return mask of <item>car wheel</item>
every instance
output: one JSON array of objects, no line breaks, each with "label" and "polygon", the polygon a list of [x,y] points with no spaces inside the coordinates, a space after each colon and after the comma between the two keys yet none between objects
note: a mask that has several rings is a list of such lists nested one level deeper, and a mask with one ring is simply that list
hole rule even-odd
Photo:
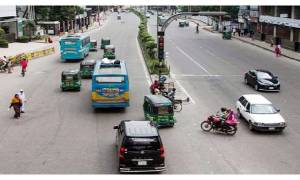
[{"label": "car wheel", "polygon": [[254,87],[257,92],[259,89],[258,84],[254,84],[256,85]]},{"label": "car wheel", "polygon": [[246,77],[244,80],[244,81],[246,85],[248,85],[248,81]]},{"label": "car wheel", "polygon": [[253,131],[254,127],[253,129],[253,125],[251,121],[249,119],[249,124],[248,124],[250,132],[251,131]]}]

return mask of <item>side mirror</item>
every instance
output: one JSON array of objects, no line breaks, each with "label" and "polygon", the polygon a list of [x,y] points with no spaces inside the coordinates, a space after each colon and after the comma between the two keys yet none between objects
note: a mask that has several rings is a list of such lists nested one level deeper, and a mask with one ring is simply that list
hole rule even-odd
[{"label": "side mirror", "polygon": [[275,111],[280,112],[280,109],[278,108],[275,109],[277,110]]},{"label": "side mirror", "polygon": [[119,129],[119,126],[114,126],[113,129]]}]

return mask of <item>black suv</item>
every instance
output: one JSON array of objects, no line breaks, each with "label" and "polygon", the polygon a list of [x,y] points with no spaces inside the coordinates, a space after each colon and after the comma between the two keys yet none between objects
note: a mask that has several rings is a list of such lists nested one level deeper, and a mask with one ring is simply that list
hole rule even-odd
[{"label": "black suv", "polygon": [[119,165],[119,172],[157,172],[164,171],[165,167],[164,148],[159,134],[157,129],[154,124],[150,121],[143,121],[123,120],[118,126],[114,126],[114,129],[117,129],[116,140],[116,144],[118,153]]}]

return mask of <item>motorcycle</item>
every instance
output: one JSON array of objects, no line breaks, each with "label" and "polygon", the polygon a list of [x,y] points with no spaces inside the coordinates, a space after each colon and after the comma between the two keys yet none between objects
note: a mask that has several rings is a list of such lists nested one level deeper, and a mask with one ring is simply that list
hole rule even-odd
[{"label": "motorcycle", "polygon": [[201,129],[206,132],[208,132],[212,130],[222,132],[229,135],[233,135],[236,134],[237,130],[237,126],[238,122],[236,119],[234,114],[233,111],[231,111],[224,122],[222,122],[220,117],[218,116],[212,115],[207,118],[207,120],[203,121],[201,124]]}]

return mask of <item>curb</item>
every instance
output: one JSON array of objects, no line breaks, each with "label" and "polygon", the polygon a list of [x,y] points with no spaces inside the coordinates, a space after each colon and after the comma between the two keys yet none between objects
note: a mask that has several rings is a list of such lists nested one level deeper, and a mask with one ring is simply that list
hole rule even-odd
[{"label": "curb", "polygon": [[[233,36],[231,37],[237,40],[241,41],[245,43],[250,44],[263,49],[268,51],[272,52],[274,51],[270,49],[256,44],[248,41],[246,40],[244,40]],[[285,54],[281,54],[281,56],[287,57],[287,58],[295,60],[299,62],[300,62],[300,59],[295,58],[287,55]],[[214,33],[216,33],[206,28],[201,28],[209,32]]]},{"label": "curb", "polygon": [[[242,39],[234,37],[233,35],[232,38],[236,39],[245,43],[247,43],[253,45],[257,47],[259,47],[263,49],[267,50],[271,52],[272,52],[274,51],[270,49],[256,44]],[[285,54],[281,54],[281,56],[287,57],[287,58],[295,60],[299,62],[300,62],[300,59],[297,59],[292,57]]]}]

